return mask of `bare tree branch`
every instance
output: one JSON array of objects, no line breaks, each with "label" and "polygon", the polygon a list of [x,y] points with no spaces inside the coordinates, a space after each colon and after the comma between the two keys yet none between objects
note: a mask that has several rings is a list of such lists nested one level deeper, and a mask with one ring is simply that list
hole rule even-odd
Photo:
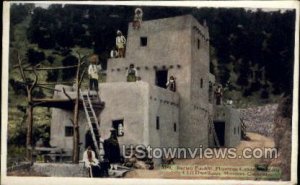
[{"label": "bare tree branch", "polygon": [[83,80],[84,75],[87,69],[88,68],[84,68],[84,69],[81,75],[80,79],[78,83],[79,87],[80,87]]},{"label": "bare tree branch", "polygon": [[71,100],[73,99],[66,93],[65,88],[61,88],[63,89],[63,94],[64,92],[65,96],[67,96],[68,99]]}]

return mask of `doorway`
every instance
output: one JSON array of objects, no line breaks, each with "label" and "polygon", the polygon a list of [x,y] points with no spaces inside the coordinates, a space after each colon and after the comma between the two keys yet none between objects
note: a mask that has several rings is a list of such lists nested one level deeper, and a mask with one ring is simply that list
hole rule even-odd
[{"label": "doorway", "polygon": [[96,151],[95,148],[91,132],[89,131],[91,130],[88,130],[85,135],[85,149],[89,146],[91,146],[92,150],[95,151]]},{"label": "doorway", "polygon": [[168,79],[168,70],[158,70],[157,69],[156,74],[155,84],[160,87],[165,88],[166,88],[166,84]]},{"label": "doorway", "polygon": [[215,121],[214,124],[216,134],[219,141],[220,146],[224,146],[225,144],[225,122],[219,121]]}]

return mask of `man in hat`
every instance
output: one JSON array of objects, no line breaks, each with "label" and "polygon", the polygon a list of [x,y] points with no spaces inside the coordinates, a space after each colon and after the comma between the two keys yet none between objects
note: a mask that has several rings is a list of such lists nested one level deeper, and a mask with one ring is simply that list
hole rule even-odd
[{"label": "man in hat", "polygon": [[106,159],[109,161],[111,169],[117,169],[117,163],[119,163],[121,158],[120,149],[117,136],[117,129],[116,131],[113,127],[110,131],[111,131],[111,134],[109,138],[105,140],[104,141],[104,148],[105,152],[104,159]]},{"label": "man in hat", "polygon": [[99,71],[101,71],[101,64],[97,65],[98,61],[98,56],[95,54],[90,57],[90,64],[88,69],[89,81],[89,91],[94,90],[98,92],[99,89],[98,84],[99,75]]},{"label": "man in hat", "polygon": [[124,58],[125,57],[125,53],[126,39],[122,34],[122,33],[119,29],[117,32],[116,43],[116,45],[118,52],[120,58]]},{"label": "man in hat", "polygon": [[127,81],[130,82],[135,82],[137,80],[138,74],[137,70],[134,66],[134,64],[130,64],[130,65],[127,71],[126,72]]},{"label": "man in hat", "polygon": [[137,8],[136,7],[135,12],[133,23],[133,28],[136,29],[140,29],[141,24],[143,15],[142,9],[141,8]]}]

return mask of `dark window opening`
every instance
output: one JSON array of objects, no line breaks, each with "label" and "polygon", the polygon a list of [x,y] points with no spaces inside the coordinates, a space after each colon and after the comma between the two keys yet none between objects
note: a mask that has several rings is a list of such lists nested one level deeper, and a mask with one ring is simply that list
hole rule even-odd
[{"label": "dark window opening", "polygon": [[94,143],[91,132],[90,131],[90,130],[86,132],[85,137],[85,148],[88,148],[86,147],[91,146],[92,150],[95,151],[96,151],[95,148]]},{"label": "dark window opening", "polygon": [[216,133],[220,146],[224,146],[225,144],[225,122],[214,122],[214,125]]},{"label": "dark window opening", "polygon": [[197,39],[197,48],[200,49],[200,39]]},{"label": "dark window opening", "polygon": [[234,134],[236,134],[236,128],[234,126]]},{"label": "dark window opening", "polygon": [[147,37],[141,37],[140,40],[140,46],[147,46]]},{"label": "dark window opening", "polygon": [[200,82],[200,87],[203,88],[203,79],[201,77]]},{"label": "dark window opening", "polygon": [[160,127],[159,123],[160,125],[160,121],[158,115],[156,118],[156,128],[158,131]]},{"label": "dark window opening", "polygon": [[66,137],[70,137],[73,136],[73,127],[71,126],[66,126],[65,129],[65,135]]},{"label": "dark window opening", "polygon": [[211,82],[209,82],[209,92],[208,90],[209,96],[209,103],[212,103],[213,99],[213,86]]},{"label": "dark window opening", "polygon": [[168,70],[157,70],[156,73],[156,82],[155,84],[160,87],[165,88],[166,88],[166,84],[168,79]]},{"label": "dark window opening", "polygon": [[174,129],[173,127],[175,133],[177,130],[177,126],[175,122],[174,125]]},{"label": "dark window opening", "polygon": [[124,121],[123,119],[121,120],[113,120],[112,122],[112,126],[117,132],[117,136],[124,136]]}]

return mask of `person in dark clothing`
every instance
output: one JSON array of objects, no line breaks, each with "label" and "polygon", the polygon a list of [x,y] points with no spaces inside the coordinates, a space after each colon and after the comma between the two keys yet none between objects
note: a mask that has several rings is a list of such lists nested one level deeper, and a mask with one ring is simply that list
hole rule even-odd
[{"label": "person in dark clothing", "polygon": [[216,105],[221,105],[222,104],[223,90],[221,85],[219,85],[215,91],[216,103]]},{"label": "person in dark clothing", "polygon": [[120,149],[117,137],[117,132],[114,128],[113,130],[112,128],[110,138],[104,140],[104,148],[105,152],[104,159],[107,159],[109,161],[111,169],[116,169],[117,167],[117,163],[119,163],[121,158],[120,151]]}]

